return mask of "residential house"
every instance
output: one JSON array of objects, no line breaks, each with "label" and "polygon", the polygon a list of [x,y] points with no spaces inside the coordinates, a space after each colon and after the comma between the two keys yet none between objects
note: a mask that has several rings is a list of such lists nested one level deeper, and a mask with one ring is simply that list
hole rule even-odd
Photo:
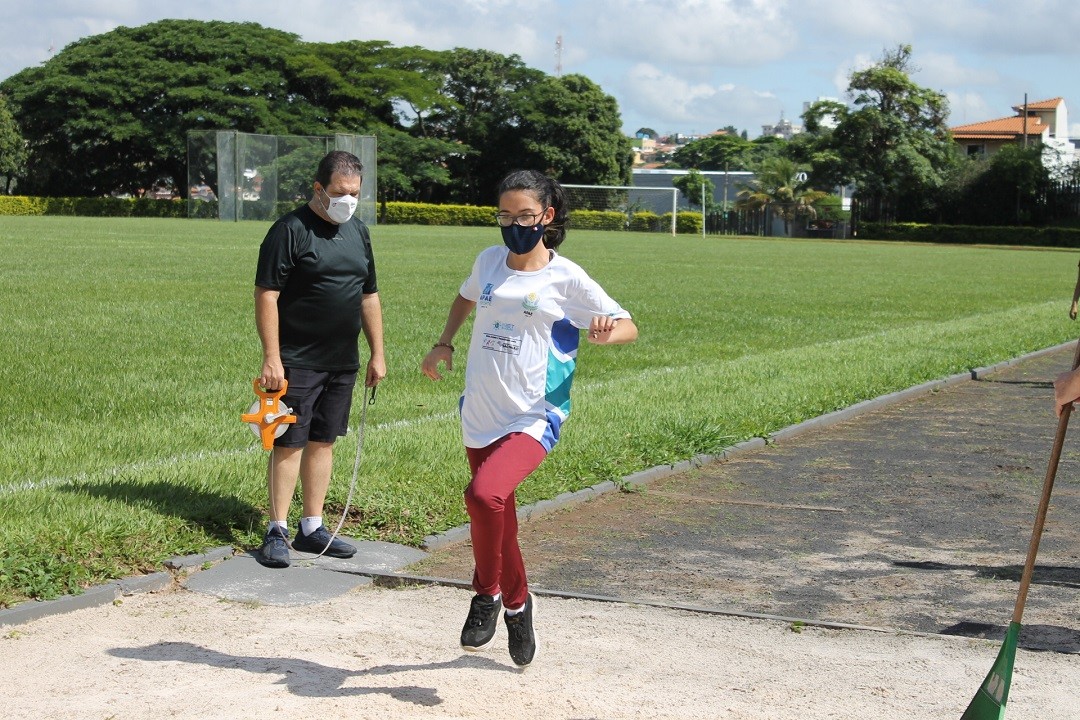
[{"label": "residential house", "polygon": [[991,156],[1008,144],[1037,144],[1043,148],[1044,163],[1053,172],[1071,165],[1074,159],[1074,147],[1069,138],[1067,106],[1063,98],[1059,97],[1012,107],[1015,115],[998,119],[958,126],[951,128],[952,138],[971,156]]}]

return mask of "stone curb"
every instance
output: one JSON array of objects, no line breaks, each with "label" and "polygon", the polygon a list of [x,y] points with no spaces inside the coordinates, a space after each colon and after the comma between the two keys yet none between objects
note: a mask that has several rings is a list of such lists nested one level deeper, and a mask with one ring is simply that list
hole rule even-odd
[{"label": "stone curb", "polygon": [[[717,455],[702,455],[671,465],[655,466],[624,477],[620,483],[605,481],[572,493],[564,493],[552,499],[544,500],[519,508],[517,512],[519,520],[529,520],[588,501],[600,495],[626,486],[639,487],[662,478],[714,462],[721,462],[754,452],[771,444],[788,440],[808,431],[821,429],[873,410],[877,410],[960,382],[983,379],[990,374],[1023,361],[1030,360],[1075,345],[1075,340],[1036,351],[986,367],[976,368],[864,401],[796,424],[777,431],[765,438],[759,437],[750,439],[727,448]],[[420,545],[423,549],[431,552],[469,539],[469,523],[435,534],[426,536]]]}]

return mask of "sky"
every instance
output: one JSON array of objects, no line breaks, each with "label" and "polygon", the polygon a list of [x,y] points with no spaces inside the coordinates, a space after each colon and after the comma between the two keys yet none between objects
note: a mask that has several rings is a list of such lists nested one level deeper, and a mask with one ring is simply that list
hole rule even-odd
[{"label": "sky", "polygon": [[1072,0],[949,0],[943,3],[920,0],[513,0],[304,0],[300,4],[245,0],[187,0],[183,3],[153,3],[142,0],[40,0],[28,3],[0,0],[0,79],[43,62],[73,41],[124,26],[133,27],[169,18],[252,22],[293,33],[308,41],[385,40],[396,46],[419,46],[431,49],[480,48],[520,56],[527,65],[550,74],[582,74],[617,100],[627,135],[647,127],[661,134],[706,134],[731,124],[752,139],[783,117],[799,125],[804,103],[825,97],[846,101],[849,73],[869,66],[899,44],[912,45],[915,83],[946,94],[951,108],[950,127],[1013,115],[1012,106],[1062,96],[1075,110],[1069,117],[1070,137],[1080,137],[1080,41],[1080,4]]}]

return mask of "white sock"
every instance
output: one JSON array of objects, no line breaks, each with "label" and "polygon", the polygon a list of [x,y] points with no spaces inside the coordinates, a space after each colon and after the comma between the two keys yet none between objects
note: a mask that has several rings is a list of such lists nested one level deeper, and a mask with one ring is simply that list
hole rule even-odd
[{"label": "white sock", "polygon": [[268,526],[268,533],[275,528],[280,529],[287,537],[288,533],[287,521],[282,521],[270,520]]},{"label": "white sock", "polygon": [[300,525],[301,531],[306,537],[323,526],[322,516],[312,516],[310,517],[302,517]]},{"label": "white sock", "polygon": [[524,611],[526,606],[527,602],[526,600],[526,604],[524,604],[520,607],[516,609],[512,609],[506,608],[505,611],[506,615],[513,616],[518,614]]}]

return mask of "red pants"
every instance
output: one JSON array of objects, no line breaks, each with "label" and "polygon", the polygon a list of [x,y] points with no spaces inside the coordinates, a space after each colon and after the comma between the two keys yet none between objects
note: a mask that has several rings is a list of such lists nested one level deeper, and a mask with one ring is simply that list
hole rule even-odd
[{"label": "red pants", "polygon": [[466,448],[473,479],[463,494],[471,522],[471,536],[475,567],[472,586],[477,594],[493,595],[502,591],[503,606],[514,610],[526,604],[528,590],[526,575],[517,537],[518,528],[515,497],[515,488],[537,468],[546,455],[544,447],[531,436],[521,433],[512,433],[483,448]]}]

